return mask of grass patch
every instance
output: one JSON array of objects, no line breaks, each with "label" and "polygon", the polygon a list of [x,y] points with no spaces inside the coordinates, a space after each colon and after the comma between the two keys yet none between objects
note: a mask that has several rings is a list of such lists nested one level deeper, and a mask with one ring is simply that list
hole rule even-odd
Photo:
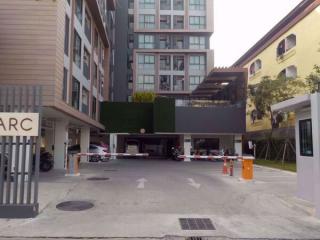
[{"label": "grass patch", "polygon": [[290,171],[292,172],[296,172],[296,163],[291,163],[285,162],[283,166],[281,162],[281,161],[266,160],[262,159],[257,159],[254,161],[254,165],[255,164],[268,167],[284,170]]}]

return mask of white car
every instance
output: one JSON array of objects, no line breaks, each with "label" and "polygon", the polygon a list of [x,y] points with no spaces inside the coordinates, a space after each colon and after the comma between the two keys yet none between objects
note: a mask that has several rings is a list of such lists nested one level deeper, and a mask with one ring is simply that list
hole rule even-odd
[{"label": "white car", "polygon": [[[91,144],[90,143],[89,152],[91,153],[104,154],[108,153],[108,148],[100,146],[101,145]],[[90,156],[89,158],[89,162],[109,161],[109,156],[105,156],[97,155],[95,156]]]}]

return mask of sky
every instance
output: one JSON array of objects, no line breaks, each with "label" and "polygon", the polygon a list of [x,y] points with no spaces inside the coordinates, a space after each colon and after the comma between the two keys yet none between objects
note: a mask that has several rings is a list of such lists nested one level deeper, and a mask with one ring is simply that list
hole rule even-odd
[{"label": "sky", "polygon": [[215,28],[214,33],[211,39],[211,48],[213,48],[215,53],[215,66],[218,67],[230,66],[237,60],[259,40],[274,26],[296,6],[303,0],[214,0],[214,26]]}]

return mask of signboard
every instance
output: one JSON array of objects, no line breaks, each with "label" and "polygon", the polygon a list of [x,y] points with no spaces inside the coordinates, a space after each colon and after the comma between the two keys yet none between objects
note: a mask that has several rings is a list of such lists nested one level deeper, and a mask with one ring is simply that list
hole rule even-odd
[{"label": "signboard", "polygon": [[38,136],[39,134],[39,113],[0,113],[0,136]]}]

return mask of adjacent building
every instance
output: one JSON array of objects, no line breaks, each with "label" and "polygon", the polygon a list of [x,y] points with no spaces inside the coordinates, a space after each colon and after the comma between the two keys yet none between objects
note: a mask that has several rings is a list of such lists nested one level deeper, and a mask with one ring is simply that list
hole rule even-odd
[{"label": "adjacent building", "polygon": [[105,129],[99,121],[100,115],[100,102],[108,100],[110,88],[109,82],[113,82],[114,55],[113,51],[115,8],[115,0],[61,0],[57,1],[47,0],[28,0],[20,1],[2,0],[0,10],[1,33],[0,42],[0,85],[41,85],[43,90],[42,147],[54,154],[55,168],[64,168],[65,163],[66,147],[70,144],[80,144],[82,151],[87,151],[90,139],[90,133]]},{"label": "adjacent building", "polygon": [[[272,79],[281,76],[288,78],[298,78],[302,81],[312,72],[315,64],[320,64],[320,54],[319,50],[320,46],[320,17],[320,0],[304,0],[286,16],[238,60],[233,65],[247,68],[249,77],[248,84],[253,85],[258,84],[263,76],[270,76]],[[267,118],[263,118],[248,99],[246,123],[247,133],[247,138],[251,140],[263,137],[265,132],[271,129],[271,121]],[[279,129],[275,131],[274,135],[278,137],[282,137],[286,136],[294,138],[294,128],[295,116],[292,112],[284,116],[286,120],[282,122]]]},{"label": "adjacent building", "polygon": [[210,45],[209,41],[213,31],[213,0],[167,0],[161,1],[151,0],[142,0],[138,1],[128,0],[119,0],[118,7],[116,13],[116,40],[115,47],[117,53],[115,59],[116,64],[115,75],[117,80],[114,84],[112,99],[115,101],[131,101],[133,93],[144,91],[152,91],[159,95],[172,96],[176,97],[190,94],[202,81],[213,67],[213,50],[210,50]]}]

